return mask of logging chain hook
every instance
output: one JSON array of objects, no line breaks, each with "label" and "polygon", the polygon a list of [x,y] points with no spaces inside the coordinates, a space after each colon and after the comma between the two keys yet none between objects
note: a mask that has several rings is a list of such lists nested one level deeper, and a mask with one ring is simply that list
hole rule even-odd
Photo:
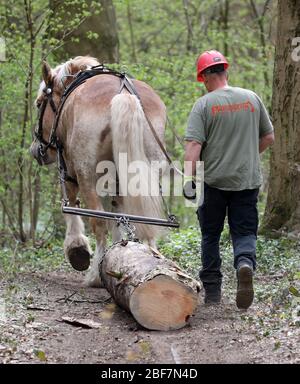
[{"label": "logging chain hook", "polygon": [[120,227],[122,232],[125,233],[126,237],[126,240],[131,241],[136,241],[136,236],[135,234],[136,228],[134,224],[132,224],[128,218],[124,216],[124,217],[119,218],[117,221],[117,226],[119,226]]}]

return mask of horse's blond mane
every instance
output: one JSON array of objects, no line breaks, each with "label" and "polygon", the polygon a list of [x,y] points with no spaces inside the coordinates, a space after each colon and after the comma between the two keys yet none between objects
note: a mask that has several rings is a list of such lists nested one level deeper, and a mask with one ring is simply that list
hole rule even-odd
[{"label": "horse's blond mane", "polygon": [[100,64],[97,59],[89,56],[78,56],[73,59],[71,59],[64,63],[57,66],[53,69],[53,73],[55,76],[58,86],[63,86],[63,84],[67,78],[73,75],[76,75],[79,71],[87,69],[93,66],[99,65]]},{"label": "horse's blond mane", "polygon": [[[64,63],[56,66],[54,69],[51,69],[51,73],[54,78],[55,84],[58,90],[64,90],[67,84],[70,83],[71,77],[72,75],[76,75],[79,71],[84,70],[96,65],[100,64],[97,59],[89,56],[78,56],[73,59],[71,59]],[[36,101],[40,98],[43,93],[43,89],[45,88],[45,83],[43,80],[40,84],[37,96]]]}]

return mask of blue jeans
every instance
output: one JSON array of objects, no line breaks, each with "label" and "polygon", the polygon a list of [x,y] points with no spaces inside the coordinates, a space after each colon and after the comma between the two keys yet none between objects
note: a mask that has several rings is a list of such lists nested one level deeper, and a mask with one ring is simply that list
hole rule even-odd
[{"label": "blue jeans", "polygon": [[202,263],[202,268],[199,274],[200,278],[204,285],[207,283],[210,285],[215,284],[219,285],[222,281],[221,264],[221,260],[219,248],[219,241],[224,225],[224,221],[227,213],[234,253],[234,267],[237,268],[239,261],[244,261],[256,268],[256,244],[258,224],[257,198],[259,189],[251,189],[239,191],[226,191],[211,187],[204,183],[204,201],[197,211],[199,221],[202,235],[201,255]]}]

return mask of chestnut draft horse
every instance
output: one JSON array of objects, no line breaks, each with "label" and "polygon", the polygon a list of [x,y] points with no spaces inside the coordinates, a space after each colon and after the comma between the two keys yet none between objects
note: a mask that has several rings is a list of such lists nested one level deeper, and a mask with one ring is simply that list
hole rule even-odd
[{"label": "chestnut draft horse", "polygon": [[[99,176],[96,172],[97,164],[102,161],[113,161],[118,171],[118,153],[126,153],[128,163],[138,160],[148,164],[152,161],[163,161],[163,154],[148,125],[145,114],[152,124],[161,142],[164,143],[164,135],[166,120],[166,109],[163,102],[150,86],[141,81],[131,80],[141,100],[124,89],[120,92],[120,78],[109,74],[102,74],[90,78],[76,88],[69,96],[63,106],[55,134],[63,147],[63,155],[68,173],[77,183],[66,181],[66,188],[70,206],[75,206],[79,192],[87,208],[95,210],[103,210],[103,201],[97,193],[96,186]],[[79,56],[53,69],[44,61],[42,69],[43,80],[39,88],[36,104],[40,114],[40,128],[42,135],[36,136],[31,146],[31,153],[41,166],[56,162],[57,148],[50,146],[43,155],[40,150],[41,142],[48,142],[56,111],[60,104],[65,87],[71,84],[76,74],[100,64],[96,59],[86,56]],[[108,230],[112,231],[113,241],[119,241],[121,235],[117,225],[108,221],[91,218],[90,223],[96,238],[96,249],[90,266],[91,249],[87,238],[84,233],[84,223],[79,215],[64,215],[67,227],[64,248],[66,258],[76,270],[86,270],[90,267],[86,277],[86,283],[91,286],[100,286],[99,265],[105,249]],[[116,211],[151,217],[162,217],[162,200],[160,196],[119,196],[113,198]],[[136,236],[155,248],[155,240],[159,234],[160,229],[154,226],[138,224],[136,228]],[[142,183],[148,184],[147,174],[139,176]],[[52,96],[49,102],[49,92]]]}]

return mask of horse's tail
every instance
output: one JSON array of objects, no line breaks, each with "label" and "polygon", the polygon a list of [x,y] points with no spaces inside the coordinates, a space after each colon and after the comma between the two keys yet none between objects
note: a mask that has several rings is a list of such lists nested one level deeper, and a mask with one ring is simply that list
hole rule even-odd
[{"label": "horse's tail", "polygon": [[[144,142],[144,132],[148,127],[144,112],[139,100],[136,96],[126,93],[116,95],[112,100],[111,105],[111,123],[113,150],[114,159],[117,166],[119,179],[119,190],[121,195],[123,195],[123,208],[126,213],[144,216],[155,217],[162,217],[162,200],[159,194],[155,193],[150,194],[150,163],[145,153]],[[144,225],[136,225],[136,235],[142,239],[155,239],[161,232],[160,228],[156,226]],[[134,168],[137,163],[146,168],[139,169],[134,175],[127,172],[126,176],[119,167],[123,167],[127,156],[127,170],[130,164]],[[134,186],[138,186],[139,193],[135,195],[134,190]],[[131,164],[136,161],[140,162]]]}]

